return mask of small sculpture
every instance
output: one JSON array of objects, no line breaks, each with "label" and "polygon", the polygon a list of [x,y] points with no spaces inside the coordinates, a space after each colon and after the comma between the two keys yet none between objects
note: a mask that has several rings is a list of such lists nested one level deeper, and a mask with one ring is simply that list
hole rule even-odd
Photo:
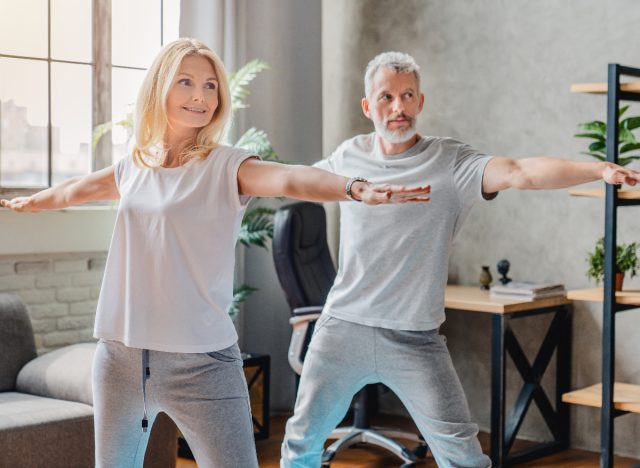
[{"label": "small sculpture", "polygon": [[484,290],[488,290],[490,289],[490,285],[492,281],[492,276],[489,269],[489,266],[482,266],[482,270],[480,276],[479,281],[481,285],[481,289]]},{"label": "small sculpture", "polygon": [[512,279],[508,278],[507,275],[508,272],[510,267],[510,262],[506,259],[501,259],[497,264],[497,268],[498,272],[503,276],[498,280],[503,284],[501,285],[505,285],[508,283],[512,281]]}]

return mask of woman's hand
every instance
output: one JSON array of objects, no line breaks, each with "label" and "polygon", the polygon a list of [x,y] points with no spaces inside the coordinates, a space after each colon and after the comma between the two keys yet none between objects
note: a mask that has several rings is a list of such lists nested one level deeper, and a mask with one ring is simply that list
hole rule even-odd
[{"label": "woman's hand", "polygon": [[41,211],[33,205],[31,197],[17,197],[10,200],[4,199],[0,199],[0,207],[7,208],[17,212],[36,212]]},{"label": "woman's hand", "polygon": [[426,202],[430,200],[429,196],[431,189],[430,185],[425,186],[413,187],[412,188],[399,185],[381,184],[375,184],[357,181],[352,184],[352,192],[355,198],[366,204],[373,205],[395,203],[420,202]]}]

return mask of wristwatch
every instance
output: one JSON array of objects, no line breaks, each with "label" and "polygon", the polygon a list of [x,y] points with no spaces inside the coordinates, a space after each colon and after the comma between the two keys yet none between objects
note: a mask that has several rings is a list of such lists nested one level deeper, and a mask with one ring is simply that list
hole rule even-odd
[{"label": "wristwatch", "polygon": [[362,200],[357,199],[353,197],[352,191],[351,191],[353,183],[358,181],[361,182],[368,183],[368,180],[365,179],[361,177],[353,177],[348,179],[347,183],[345,188],[346,196],[349,200],[358,202],[362,202]]}]

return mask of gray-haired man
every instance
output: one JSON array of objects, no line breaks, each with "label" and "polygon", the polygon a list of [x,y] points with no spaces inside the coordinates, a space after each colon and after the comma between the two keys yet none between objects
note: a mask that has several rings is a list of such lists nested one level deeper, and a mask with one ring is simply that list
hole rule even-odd
[{"label": "gray-haired man", "polygon": [[305,358],[294,414],[287,424],[282,450],[281,467],[318,468],[326,438],[345,415],[354,394],[366,384],[383,383],[396,393],[411,415],[440,467],[488,467],[492,462],[483,454],[477,438],[478,426],[471,422],[468,406],[443,338],[437,331],[444,319],[444,301],[449,251],[453,237],[473,202],[493,199],[499,191],[507,189],[544,189],[561,188],[601,179],[609,183],[636,185],[640,180],[640,173],[608,163],[574,162],[545,157],[518,159],[488,156],[454,139],[418,135],[415,128],[416,118],[423,108],[424,97],[420,92],[419,68],[411,56],[395,52],[379,54],[370,62],[365,73],[365,96],[362,100],[363,113],[374,122],[375,133],[357,136],[342,143],[330,157],[316,164],[320,168],[348,176],[362,176],[373,182],[431,186],[431,201],[425,205],[395,205],[370,207],[354,202],[341,203],[341,224],[339,270]]}]

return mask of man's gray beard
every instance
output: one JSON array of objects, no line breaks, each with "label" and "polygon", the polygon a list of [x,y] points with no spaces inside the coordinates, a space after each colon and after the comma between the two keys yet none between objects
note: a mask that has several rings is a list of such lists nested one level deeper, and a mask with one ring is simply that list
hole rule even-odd
[{"label": "man's gray beard", "polygon": [[374,126],[377,134],[389,143],[396,144],[405,143],[417,134],[416,125],[417,119],[413,117],[410,127],[406,129],[393,131],[388,129],[383,121],[378,121],[374,120]]}]

